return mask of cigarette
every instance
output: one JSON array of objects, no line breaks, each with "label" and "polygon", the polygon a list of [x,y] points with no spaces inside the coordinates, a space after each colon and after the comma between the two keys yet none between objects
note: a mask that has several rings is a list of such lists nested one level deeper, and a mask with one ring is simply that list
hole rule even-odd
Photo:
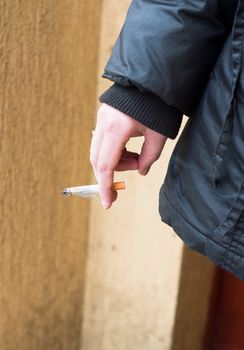
[{"label": "cigarette", "polygon": [[[62,193],[63,195],[68,196],[88,197],[93,196],[91,195],[98,194],[99,192],[99,185],[97,184],[93,185],[81,186],[66,188],[65,188]],[[115,191],[120,190],[124,190],[125,188],[125,182],[121,181],[123,182],[117,182],[113,183],[112,188]]]}]

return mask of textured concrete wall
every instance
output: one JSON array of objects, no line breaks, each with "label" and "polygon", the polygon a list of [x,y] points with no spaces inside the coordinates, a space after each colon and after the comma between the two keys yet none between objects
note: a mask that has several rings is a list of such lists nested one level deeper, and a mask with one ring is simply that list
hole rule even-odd
[{"label": "textured concrete wall", "polygon": [[[120,193],[118,201],[111,210],[105,212],[95,200],[92,204],[90,215],[90,228],[86,283],[82,350],[125,350],[129,349],[152,350],[170,350],[172,332],[174,323],[180,274],[182,250],[182,244],[170,228],[162,224],[158,212],[158,192],[167,168],[167,164],[174,142],[169,140],[161,158],[153,168],[147,177],[142,177],[136,173],[121,173],[116,175],[117,180],[126,180],[127,189],[124,193]],[[100,52],[99,57],[100,75],[110,54],[112,46],[123,22],[130,0],[103,0],[103,7]],[[111,83],[99,78],[99,94]],[[141,140],[131,142],[131,150],[140,148]]]},{"label": "textured concrete wall", "polygon": [[60,194],[63,187],[88,182],[90,173],[88,154],[93,108],[95,103],[97,42],[100,12],[100,0],[87,1],[75,0],[42,0],[38,1],[26,0],[0,0],[0,182],[1,186],[0,215],[0,350],[56,350],[64,349],[74,350],[79,348],[82,313],[82,307],[87,229],[88,202],[84,200],[63,199]]}]

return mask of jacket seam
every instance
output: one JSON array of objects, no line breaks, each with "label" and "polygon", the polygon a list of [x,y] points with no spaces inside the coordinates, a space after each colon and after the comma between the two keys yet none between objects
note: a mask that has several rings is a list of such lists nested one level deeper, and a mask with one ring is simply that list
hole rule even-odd
[{"label": "jacket seam", "polygon": [[164,191],[165,196],[168,201],[173,208],[183,220],[197,231],[206,238],[214,242],[215,243],[216,243],[224,248],[225,248],[216,241],[209,237],[205,234],[190,223],[178,210],[172,203],[169,198],[166,192]]},{"label": "jacket seam", "polygon": [[[238,254],[236,250],[237,250],[240,244],[240,243],[237,238],[240,236],[241,232],[242,231],[237,229],[233,231],[231,239],[227,249],[226,250],[224,259],[223,264],[224,267],[229,265],[227,263],[228,258],[230,262],[230,266],[229,266],[232,270],[232,265],[233,267],[235,257],[238,257],[239,260],[242,256],[239,254]],[[238,223],[239,221],[238,219],[237,226],[238,228]],[[232,254],[229,254],[230,253]]]},{"label": "jacket seam", "polygon": [[104,72],[104,75],[107,76],[105,75],[115,77],[123,79],[127,78],[126,77],[116,74],[115,74],[111,72],[108,71]]},{"label": "jacket seam", "polygon": [[[194,226],[183,216],[182,215],[175,207],[170,200],[166,192],[164,190],[164,194],[167,200],[172,207],[182,219],[183,220],[190,226],[195,230],[198,232],[208,240],[211,241],[222,248],[226,250],[228,250],[228,252],[225,252],[224,257],[229,251],[244,259],[244,256],[239,254],[235,251],[232,251],[231,249],[231,245],[220,244],[219,242],[208,236]],[[234,236],[234,233],[233,234]]]},{"label": "jacket seam", "polygon": [[[223,262],[223,269],[227,264],[227,259],[229,259],[230,263],[229,269],[230,268],[231,270],[233,263],[233,257],[232,259],[230,255],[229,257],[229,253],[231,252],[232,242],[233,244],[234,231],[233,234],[227,247],[225,251]],[[235,254],[235,250],[231,253]]]}]

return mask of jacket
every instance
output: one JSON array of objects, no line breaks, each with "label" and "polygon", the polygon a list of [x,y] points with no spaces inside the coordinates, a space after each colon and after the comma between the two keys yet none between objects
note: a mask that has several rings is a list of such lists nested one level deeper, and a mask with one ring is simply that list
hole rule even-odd
[{"label": "jacket", "polygon": [[172,138],[177,136],[183,113],[189,118],[171,156],[166,177],[160,191],[159,202],[159,210],[162,221],[170,225],[189,247],[207,256],[217,265],[244,280],[244,63],[244,0],[134,0],[131,4],[124,25],[105,68],[104,77],[113,81],[114,85],[99,98],[101,102],[107,103],[141,122],[154,130]]}]

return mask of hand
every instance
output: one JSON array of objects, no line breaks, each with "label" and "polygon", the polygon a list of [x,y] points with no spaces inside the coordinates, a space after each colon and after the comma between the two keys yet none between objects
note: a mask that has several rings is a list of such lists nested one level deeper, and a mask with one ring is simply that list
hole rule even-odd
[{"label": "hand", "polygon": [[[159,158],[165,143],[168,138],[148,128],[131,117],[121,112],[106,104],[102,104],[98,112],[96,129],[93,135],[90,152],[90,160],[97,180],[99,185],[99,190],[102,203],[104,208],[109,208],[116,199],[118,194],[112,190],[114,171],[138,170],[141,175],[146,175],[150,169],[151,165]],[[126,150],[126,145],[130,138],[144,135],[144,142],[140,154],[130,152]]]}]

